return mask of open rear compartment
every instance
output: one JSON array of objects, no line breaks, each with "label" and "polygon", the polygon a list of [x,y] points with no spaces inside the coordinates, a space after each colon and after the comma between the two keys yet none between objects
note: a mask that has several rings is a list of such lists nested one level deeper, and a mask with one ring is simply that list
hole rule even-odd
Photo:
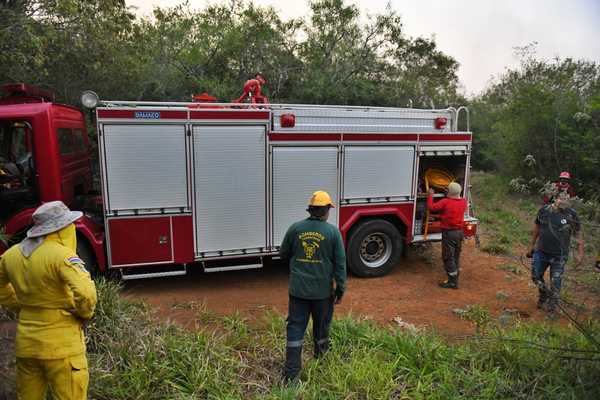
[{"label": "open rear compartment", "polygon": [[415,210],[414,233],[413,231],[415,241],[428,240],[434,240],[440,238],[441,231],[439,218],[435,214],[427,213],[427,194],[430,187],[435,190],[434,201],[446,196],[445,186],[452,181],[459,183],[463,189],[462,195],[465,196],[468,189],[468,160],[466,146],[453,146],[446,149],[440,146],[434,149],[421,148],[419,152],[417,187],[417,198]]}]

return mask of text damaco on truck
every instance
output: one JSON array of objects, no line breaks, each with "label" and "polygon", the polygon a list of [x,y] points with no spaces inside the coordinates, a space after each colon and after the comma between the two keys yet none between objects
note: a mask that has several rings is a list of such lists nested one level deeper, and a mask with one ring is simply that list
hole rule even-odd
[{"label": "text damaco on truck", "polygon": [[[1,87],[6,94],[0,101],[0,222],[3,228],[0,252],[20,239],[31,224],[31,213],[43,202],[61,200],[72,209],[84,210],[84,217],[77,222],[79,254],[95,272],[121,271],[123,278],[150,277],[184,274],[188,268],[202,268],[207,272],[261,267],[267,260],[275,258],[288,225],[305,217],[307,200],[316,189],[328,191],[336,204],[328,220],[339,227],[346,245],[349,270],[360,277],[382,276],[400,263],[405,245],[440,239],[439,222],[426,213],[427,174],[435,171],[461,184],[468,197],[472,135],[468,127],[467,108],[426,109],[254,103],[215,103],[209,96],[197,97],[195,102],[99,101],[93,92],[86,92],[81,100],[95,111],[97,143],[89,139],[82,110],[54,102],[53,93],[25,84],[9,84]],[[465,215],[465,236],[475,235],[477,219]],[[460,115],[467,129],[458,131]],[[444,197],[441,190],[434,196]]]}]

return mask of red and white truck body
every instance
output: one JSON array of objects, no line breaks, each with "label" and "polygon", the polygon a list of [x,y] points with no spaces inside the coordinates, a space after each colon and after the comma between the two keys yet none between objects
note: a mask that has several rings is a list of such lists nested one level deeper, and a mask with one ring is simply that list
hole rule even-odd
[{"label": "red and white truck body", "polygon": [[[202,264],[206,271],[260,267],[264,258],[276,256],[286,230],[292,223],[306,217],[307,200],[315,190],[324,190],[330,193],[336,205],[328,221],[338,227],[347,243],[356,228],[367,221],[381,219],[396,229],[403,243],[399,244],[383,232],[363,232],[363,238],[354,244],[355,260],[364,261],[360,266],[348,265],[360,275],[375,276],[388,271],[386,264],[400,250],[391,248],[425,240],[439,240],[441,235],[433,226],[426,239],[423,233],[425,199],[421,182],[424,168],[435,166],[451,170],[467,192],[469,185],[469,167],[472,133],[456,131],[458,112],[454,109],[430,110],[339,106],[206,104],[142,102],[104,102],[96,110],[97,114],[107,266],[134,271],[138,267]],[[466,215],[470,234],[475,220]],[[215,261],[236,259],[234,266]],[[144,267],[144,274],[157,275]],[[173,274],[177,271],[165,271],[156,274]]]},{"label": "red and white truck body", "polygon": [[[276,256],[287,227],[306,216],[307,201],[315,190],[329,191],[336,205],[330,214],[329,222],[339,227],[346,243],[349,268],[359,276],[381,276],[399,262],[404,246],[416,242],[440,240],[439,223],[426,218],[424,175],[430,167],[447,171],[464,187],[464,196],[468,196],[472,136],[468,128],[468,111],[464,108],[439,110],[342,106],[267,104],[240,104],[103,101],[95,108],[99,166],[94,168],[91,143],[86,132],[84,113],[76,108],[55,103],[51,93],[29,85],[11,84],[1,87],[8,95],[0,99],[0,253],[20,239],[31,225],[31,213],[43,202],[61,200],[73,209],[82,209],[86,215],[77,222],[79,255],[102,272],[115,268],[130,278],[183,274],[190,265],[213,271],[259,267]],[[474,235],[476,220],[465,214],[465,235]],[[458,131],[458,117],[464,109],[467,131]],[[99,170],[99,188],[93,188],[93,170]],[[200,101],[211,101],[210,96],[199,96]]]}]

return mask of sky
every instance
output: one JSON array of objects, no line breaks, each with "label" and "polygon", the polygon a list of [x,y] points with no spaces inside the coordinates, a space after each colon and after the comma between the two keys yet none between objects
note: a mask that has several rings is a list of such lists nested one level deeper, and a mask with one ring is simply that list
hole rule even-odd
[{"label": "sky", "polygon": [[[453,1],[433,0],[345,0],[359,8],[363,14],[383,12],[388,4],[401,15],[406,36],[434,38],[440,50],[456,59],[460,64],[458,75],[465,95],[476,94],[483,90],[493,77],[501,75],[505,69],[517,66],[518,60],[514,49],[535,42],[538,58],[551,59],[555,57],[583,59],[600,63],[600,0],[457,0]],[[308,2],[304,0],[254,0],[254,4],[274,6],[283,20],[308,15]],[[150,15],[154,6],[169,7],[180,4],[183,0],[126,0],[127,5],[136,7],[139,15]],[[208,0],[188,0],[193,8],[204,8]]]}]

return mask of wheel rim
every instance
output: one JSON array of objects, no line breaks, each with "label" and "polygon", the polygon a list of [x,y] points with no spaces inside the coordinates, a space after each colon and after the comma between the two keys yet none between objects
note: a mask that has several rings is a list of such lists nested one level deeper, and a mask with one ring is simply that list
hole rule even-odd
[{"label": "wheel rim", "polygon": [[380,232],[373,233],[364,238],[360,247],[360,257],[362,262],[369,268],[377,268],[382,266],[390,259],[392,252],[392,242],[389,236]]}]

